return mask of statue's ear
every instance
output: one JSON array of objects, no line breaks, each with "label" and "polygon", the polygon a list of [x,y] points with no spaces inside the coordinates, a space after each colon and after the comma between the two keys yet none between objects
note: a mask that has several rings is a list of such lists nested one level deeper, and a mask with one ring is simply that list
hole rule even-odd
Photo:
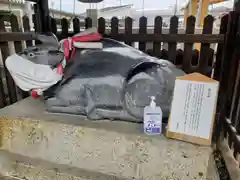
[{"label": "statue's ear", "polygon": [[43,43],[39,46],[43,46],[48,47],[52,49],[52,48],[54,49],[58,49],[59,47],[59,43],[57,37],[52,33],[48,33],[50,34],[37,34],[36,39],[42,42]]}]

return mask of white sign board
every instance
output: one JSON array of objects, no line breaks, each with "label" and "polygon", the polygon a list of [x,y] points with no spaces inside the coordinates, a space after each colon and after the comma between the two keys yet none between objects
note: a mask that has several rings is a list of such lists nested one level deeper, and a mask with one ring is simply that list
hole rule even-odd
[{"label": "white sign board", "polygon": [[199,144],[204,144],[208,145],[211,144],[212,133],[212,129],[214,120],[218,89],[218,82],[212,79],[202,75],[198,73],[194,73],[176,79],[172,103],[171,112],[168,125],[167,134],[168,137],[191,142]]}]

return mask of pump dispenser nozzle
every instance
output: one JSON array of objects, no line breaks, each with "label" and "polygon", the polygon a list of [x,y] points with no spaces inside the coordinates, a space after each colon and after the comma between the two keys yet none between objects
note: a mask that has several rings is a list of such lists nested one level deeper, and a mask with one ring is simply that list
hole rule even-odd
[{"label": "pump dispenser nozzle", "polygon": [[155,98],[156,100],[155,96],[151,96],[150,99],[151,97],[150,107],[154,107],[152,108],[156,107]]}]

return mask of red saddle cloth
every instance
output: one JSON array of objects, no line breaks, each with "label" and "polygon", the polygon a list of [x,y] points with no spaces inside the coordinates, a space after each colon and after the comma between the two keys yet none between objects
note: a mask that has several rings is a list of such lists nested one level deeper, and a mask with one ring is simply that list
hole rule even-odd
[{"label": "red saddle cloth", "polygon": [[64,53],[66,60],[68,60],[72,58],[75,53],[76,49],[74,46],[74,42],[91,42],[100,41],[102,37],[99,33],[95,32],[97,33],[93,33],[84,35],[75,36],[71,38],[65,40],[64,43]]}]

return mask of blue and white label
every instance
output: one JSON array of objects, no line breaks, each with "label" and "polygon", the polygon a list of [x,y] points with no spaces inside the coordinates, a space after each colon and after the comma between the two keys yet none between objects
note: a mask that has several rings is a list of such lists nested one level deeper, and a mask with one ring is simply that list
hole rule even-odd
[{"label": "blue and white label", "polygon": [[144,109],[144,132],[148,134],[161,134],[162,124],[162,113],[160,107],[151,108],[149,106]]}]

